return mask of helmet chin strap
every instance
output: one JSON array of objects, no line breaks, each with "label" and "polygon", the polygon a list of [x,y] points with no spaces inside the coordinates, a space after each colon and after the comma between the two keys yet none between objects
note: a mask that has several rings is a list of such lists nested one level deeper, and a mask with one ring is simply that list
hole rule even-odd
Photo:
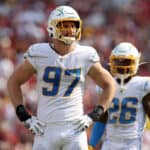
[{"label": "helmet chin strap", "polygon": [[130,79],[130,75],[128,74],[126,75],[118,75],[117,80],[118,78],[117,82],[118,81],[120,85],[120,91],[124,92],[123,91],[127,88],[125,88],[125,83],[127,83]]},{"label": "helmet chin strap", "polygon": [[125,90],[125,86],[124,82],[125,78],[121,77],[120,79],[121,83],[120,81],[120,87],[121,91],[124,91]]}]

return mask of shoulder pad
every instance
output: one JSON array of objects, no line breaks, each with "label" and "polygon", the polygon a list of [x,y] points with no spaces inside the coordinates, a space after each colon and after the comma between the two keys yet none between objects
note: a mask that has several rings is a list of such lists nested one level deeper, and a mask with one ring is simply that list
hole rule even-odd
[{"label": "shoulder pad", "polygon": [[35,45],[31,45],[28,50],[27,53],[26,52],[24,56],[25,58],[28,57],[48,57],[48,50],[51,50],[48,48],[48,44],[33,44]]},{"label": "shoulder pad", "polygon": [[97,52],[95,48],[90,46],[85,46],[81,45],[83,46],[80,45],[81,49],[80,47],[80,51],[82,48],[82,52],[85,53],[83,54],[87,56],[88,55],[89,60],[92,62],[100,61],[100,57]]}]

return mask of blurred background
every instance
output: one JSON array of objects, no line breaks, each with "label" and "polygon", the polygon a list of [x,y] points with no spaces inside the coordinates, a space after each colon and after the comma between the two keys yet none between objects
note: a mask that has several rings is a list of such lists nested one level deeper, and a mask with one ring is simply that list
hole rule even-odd
[{"label": "blurred background", "polygon": [[[52,9],[60,5],[69,5],[76,9],[83,21],[83,27],[81,43],[82,44],[94,46],[97,50],[100,56],[102,65],[108,69],[108,58],[113,46],[122,41],[132,42],[139,50],[142,54],[142,61],[149,62],[150,58],[150,0],[87,0],[83,2],[80,0],[12,0],[0,0],[0,150],[31,150],[33,136],[20,123],[16,117],[15,113],[8,96],[6,86],[8,77],[10,76],[18,64],[20,64],[23,59],[23,55],[31,44],[39,42],[48,42],[48,35],[46,30],[48,17]],[[36,82],[36,78],[34,77],[22,87],[24,92],[23,94],[26,105],[31,111],[36,112],[36,108],[37,94],[35,90]],[[88,79],[84,98],[85,112],[90,111],[93,107],[97,98],[94,82]],[[144,139],[143,150],[148,150],[150,143],[150,126],[148,123],[144,133]],[[148,63],[140,67],[139,72],[140,75],[150,75],[150,64]],[[87,131],[89,139],[91,129]],[[98,150],[99,146],[95,149]]]}]

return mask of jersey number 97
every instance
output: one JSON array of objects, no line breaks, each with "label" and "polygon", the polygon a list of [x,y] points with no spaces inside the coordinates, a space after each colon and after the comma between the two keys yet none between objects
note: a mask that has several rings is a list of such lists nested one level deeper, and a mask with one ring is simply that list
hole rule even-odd
[{"label": "jersey number 97", "polygon": [[[66,88],[66,90],[64,94],[64,98],[66,96],[70,96],[73,90],[76,86],[80,80],[81,69],[69,69],[63,70],[59,67],[50,67],[50,66],[45,69],[43,79],[45,82],[50,84],[52,88],[50,89],[46,88],[48,87],[43,87],[42,92],[44,96],[54,96],[58,93],[59,89],[59,88],[61,85],[61,76],[71,76],[73,78],[70,82]],[[63,75],[61,74],[64,73]]]}]

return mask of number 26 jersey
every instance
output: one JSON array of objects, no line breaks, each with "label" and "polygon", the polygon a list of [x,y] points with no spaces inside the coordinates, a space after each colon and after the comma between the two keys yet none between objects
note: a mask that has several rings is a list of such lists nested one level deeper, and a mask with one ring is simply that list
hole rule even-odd
[{"label": "number 26 jersey", "polygon": [[109,117],[106,129],[106,134],[108,138],[133,138],[140,137],[143,133],[145,122],[145,115],[143,106],[142,101],[143,97],[148,93],[150,93],[150,78],[146,77],[134,76],[136,77],[132,77],[130,81],[126,84],[125,85],[125,89],[123,90],[121,90],[117,82],[116,81],[117,90],[116,94],[109,109]]}]

